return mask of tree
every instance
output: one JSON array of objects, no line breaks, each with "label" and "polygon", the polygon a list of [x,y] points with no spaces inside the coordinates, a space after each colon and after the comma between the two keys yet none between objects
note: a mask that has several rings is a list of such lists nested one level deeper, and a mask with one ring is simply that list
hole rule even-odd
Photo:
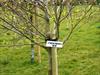
[{"label": "tree", "polygon": [[[58,75],[58,70],[57,53],[57,48],[55,47],[46,47],[45,44],[48,41],[57,41],[61,40],[63,43],[64,46],[67,41],[68,41],[74,31],[80,23],[81,22],[87,17],[91,15],[90,10],[91,10],[93,6],[91,2],[91,4],[86,6],[87,7],[82,8],[82,10],[78,8],[77,7],[76,2],[77,4],[77,0],[52,0],[49,6],[48,1],[48,0],[43,1],[39,0],[18,0],[14,1],[12,0],[8,0],[8,1],[0,3],[0,5],[2,9],[6,9],[7,12],[4,12],[6,13],[5,17],[1,15],[5,15],[3,14],[5,13],[1,13],[0,18],[2,21],[6,23],[6,25],[1,25],[4,27],[21,35],[25,37],[31,41],[35,44],[40,46],[47,50],[49,57],[49,75]],[[59,37],[63,35],[59,33],[61,32],[60,28],[63,22],[66,22],[67,25],[69,20],[70,21],[68,26],[68,30],[66,30],[66,34],[64,38],[61,38]],[[38,25],[42,26],[40,27],[42,28],[38,28],[36,24],[35,26],[36,23],[32,22],[30,18],[30,15],[34,15],[33,14],[38,17],[39,23]],[[29,36],[33,36],[31,35],[36,36],[37,33],[38,35],[39,41],[37,41]],[[10,15],[14,15],[15,17],[15,21],[11,22],[10,19]],[[38,9],[38,13],[32,10],[34,10],[34,6],[36,6]],[[13,6],[13,7],[11,6],[12,4]],[[6,17],[8,18],[5,18]]]},{"label": "tree", "polygon": [[[10,28],[11,28],[11,26],[13,26],[13,28],[12,31],[16,32],[16,33],[21,34],[20,32],[25,33],[26,34],[26,36],[29,36],[27,37],[28,40],[28,37],[30,38],[33,39],[33,35],[37,35],[37,33],[34,30],[33,28],[30,28],[30,26],[25,24],[24,22],[23,23],[18,19],[18,17],[16,18],[16,16],[12,13],[8,11],[5,8],[3,8],[3,12],[1,12],[2,14],[6,14],[1,17],[6,17],[7,16],[7,18],[6,19],[9,19],[6,21],[6,20],[5,21],[6,21],[5,23],[7,26],[2,26],[7,29],[11,30]],[[31,42],[32,57],[31,57],[31,62],[33,63],[34,60],[34,45],[32,40],[30,40]],[[29,16],[27,17],[30,20],[30,23],[34,23],[35,20],[33,18],[34,15],[33,14],[27,13],[26,16]],[[28,8],[30,10],[31,9],[31,6],[29,6],[27,4],[25,4],[26,3],[26,1],[24,1],[22,3],[19,2],[19,5],[24,5],[24,7]],[[16,5],[18,4],[12,1],[13,3],[11,3],[9,1],[5,1],[0,3],[5,3],[8,2],[8,3],[11,7],[14,7],[14,8],[17,9],[14,7],[14,3]],[[11,21],[9,22],[11,24],[10,26],[9,24],[7,25],[7,21]],[[32,7],[32,9],[34,10],[33,8],[35,7]],[[18,27],[18,30],[16,29]],[[32,31],[32,33],[30,33]],[[20,35],[23,36],[23,35]],[[40,59],[39,62],[40,62]],[[8,12],[6,13],[6,12]],[[7,13],[9,13],[7,14]],[[25,13],[24,14],[25,15]],[[10,17],[12,17],[10,18]],[[17,1],[18,2],[18,1]],[[19,6],[20,7],[20,6]],[[3,19],[4,20],[4,19]],[[25,25],[25,26],[24,26]],[[14,27],[15,27],[15,28]],[[25,28],[25,29],[24,29]],[[25,37],[25,36],[24,36]],[[40,54],[40,53],[39,53]]]}]

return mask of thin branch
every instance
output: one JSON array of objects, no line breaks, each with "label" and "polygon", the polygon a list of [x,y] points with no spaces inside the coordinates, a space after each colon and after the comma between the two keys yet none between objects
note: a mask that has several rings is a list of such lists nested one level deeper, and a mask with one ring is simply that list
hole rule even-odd
[{"label": "thin branch", "polygon": [[[30,40],[34,42],[34,44],[38,45],[44,48],[45,48],[45,46],[40,44],[40,43],[37,42],[32,39],[20,31],[18,30],[13,30],[7,27],[3,25],[3,27],[5,27],[5,28],[14,32],[20,35],[25,37]],[[7,23],[8,24],[12,25],[10,23],[0,17],[0,19]]]},{"label": "thin branch", "polygon": [[60,3],[60,9],[58,18],[58,22],[60,20],[62,13],[64,9],[63,0],[61,0]]},{"label": "thin branch", "polygon": [[90,10],[91,10],[93,5],[92,4],[85,15],[84,13],[84,15],[74,26],[74,28],[73,26],[67,37],[64,38],[63,43],[64,45],[65,43],[71,36],[74,30],[79,24],[86,16]]},{"label": "thin branch", "polygon": [[64,17],[60,19],[60,23],[61,22],[67,18],[74,7],[72,7],[69,11]]},{"label": "thin branch", "polygon": [[16,47],[21,46],[30,45],[32,44],[17,44],[15,45],[0,45],[0,47],[11,47],[18,46]]},{"label": "thin branch", "polygon": [[11,47],[18,46],[16,47],[20,46],[24,46],[28,45],[26,46],[31,45],[33,44],[16,44],[14,45],[0,45],[0,47]]},{"label": "thin branch", "polygon": [[41,34],[41,30],[40,32],[30,21],[26,21],[28,20],[24,17],[23,17],[22,13],[18,12],[18,11],[13,9],[12,7],[8,6],[7,7],[3,7],[9,10],[18,16],[19,16],[20,20],[22,17],[22,20],[26,20],[25,21],[33,26],[37,32],[45,38],[47,37],[42,33]]}]

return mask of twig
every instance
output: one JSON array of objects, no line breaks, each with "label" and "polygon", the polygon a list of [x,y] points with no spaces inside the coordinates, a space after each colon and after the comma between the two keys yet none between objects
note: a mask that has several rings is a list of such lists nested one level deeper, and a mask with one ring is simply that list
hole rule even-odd
[{"label": "twig", "polygon": [[92,4],[85,15],[84,13],[84,15],[74,26],[74,28],[73,26],[67,37],[64,38],[63,43],[64,45],[65,43],[71,36],[74,30],[79,24],[86,16],[91,9],[93,5]]}]

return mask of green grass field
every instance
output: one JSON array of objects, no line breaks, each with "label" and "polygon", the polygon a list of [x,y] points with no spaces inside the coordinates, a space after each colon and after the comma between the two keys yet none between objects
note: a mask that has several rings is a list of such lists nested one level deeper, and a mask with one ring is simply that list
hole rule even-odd
[{"label": "green grass field", "polygon": [[[90,19],[89,23],[85,23],[87,21],[84,21],[80,27],[77,27],[77,28],[68,42],[69,43],[66,43],[63,49],[59,49],[58,51],[58,55],[59,71],[59,75],[100,75],[100,14],[99,14],[94,17],[95,18],[90,18]],[[22,47],[11,47],[13,48],[8,47],[0,48],[0,75],[48,75],[48,55],[46,51],[42,49],[41,48],[42,59],[42,63],[40,64],[38,64],[37,59],[37,50],[35,53],[35,60],[34,64],[31,64],[30,61],[31,51],[29,46],[26,46]],[[12,35],[8,35],[2,34],[4,35],[0,35],[0,44],[7,42],[11,39]],[[65,33],[66,28],[64,26],[60,27],[62,28],[61,34],[62,34],[61,38],[63,38],[63,36]]]}]

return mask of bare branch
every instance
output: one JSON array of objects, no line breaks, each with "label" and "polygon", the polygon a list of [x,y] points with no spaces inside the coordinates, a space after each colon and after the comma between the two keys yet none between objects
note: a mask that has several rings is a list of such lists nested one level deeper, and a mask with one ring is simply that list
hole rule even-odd
[{"label": "bare branch", "polygon": [[71,36],[74,30],[79,24],[86,16],[92,8],[93,6],[92,4],[88,10],[84,15],[74,26],[73,28],[72,26],[72,28],[67,36],[67,37],[64,38],[63,43],[64,45],[66,41],[69,40],[69,39]]}]

